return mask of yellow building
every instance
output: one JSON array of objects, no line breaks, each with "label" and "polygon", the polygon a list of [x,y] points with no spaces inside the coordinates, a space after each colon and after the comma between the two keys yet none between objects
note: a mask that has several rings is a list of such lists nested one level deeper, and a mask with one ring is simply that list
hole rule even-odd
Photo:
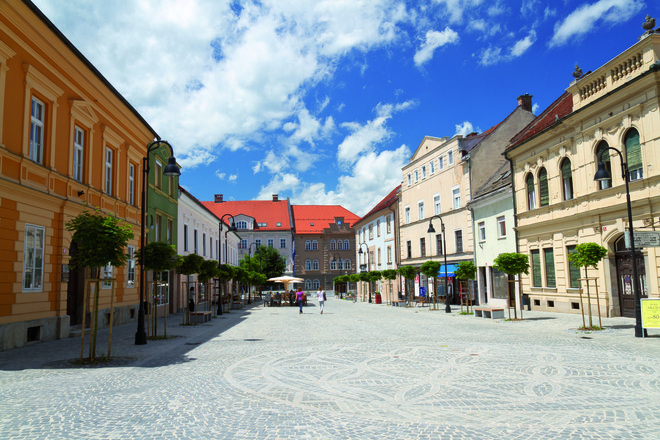
[{"label": "yellow building", "polygon": [[[529,255],[532,268],[530,275],[522,278],[524,293],[529,294],[532,309],[579,313],[586,304],[580,305],[579,286],[585,273],[570,265],[566,257],[579,243],[596,242],[610,251],[598,269],[589,269],[587,276],[597,278],[602,316],[634,316],[635,304],[632,285],[632,259],[624,239],[624,231],[628,226],[625,182],[621,168],[621,157],[613,150],[607,150],[602,157],[612,176],[611,181],[597,182],[594,177],[598,167],[597,154],[607,147],[613,147],[621,152],[628,165],[634,231],[654,231],[660,226],[660,101],[658,95],[660,85],[660,34],[652,31],[644,34],[637,43],[602,66],[583,75],[576,65],[575,79],[564,93],[513,140],[506,154],[512,165],[519,252]],[[642,297],[658,297],[658,266],[660,253],[656,247],[646,247],[637,252],[638,268]],[[594,298],[592,308],[595,314],[597,305]]]},{"label": "yellow building", "polygon": [[[70,325],[79,324],[83,315],[82,302],[84,280],[89,274],[68,271],[68,263],[75,250],[64,224],[89,206],[116,216],[134,226],[135,239],[131,242],[128,251],[133,252],[139,247],[140,195],[142,159],[146,154],[146,145],[157,135],[138,113],[30,1],[8,0],[0,3],[0,155],[0,348],[9,349],[31,342],[68,337]],[[136,319],[139,299],[135,264],[121,268],[108,268],[105,274],[116,278],[115,323]],[[101,323],[107,324],[111,289],[104,288],[101,295]]]}]

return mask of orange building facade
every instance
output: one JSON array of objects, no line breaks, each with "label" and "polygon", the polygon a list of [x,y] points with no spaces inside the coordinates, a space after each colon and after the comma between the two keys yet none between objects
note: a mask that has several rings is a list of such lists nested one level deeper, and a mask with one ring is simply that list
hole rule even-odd
[{"label": "orange building facade", "polygon": [[[64,224],[88,208],[116,216],[132,226],[136,237],[129,243],[128,254],[139,249],[140,195],[142,159],[146,154],[146,145],[157,135],[137,112],[30,1],[8,0],[0,4],[0,350],[22,347],[28,343],[68,337],[71,326],[79,324],[84,312],[82,302],[84,281],[90,273],[68,271],[68,264],[75,247]],[[130,261],[126,267],[107,269],[104,274],[115,279],[114,324],[137,320],[139,270]],[[102,288],[99,322],[108,326],[111,288]]]}]

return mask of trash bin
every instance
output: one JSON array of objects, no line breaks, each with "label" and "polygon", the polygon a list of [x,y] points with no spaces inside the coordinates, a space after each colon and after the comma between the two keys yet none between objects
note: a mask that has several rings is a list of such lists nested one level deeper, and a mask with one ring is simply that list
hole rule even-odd
[{"label": "trash bin", "polygon": [[522,305],[525,310],[530,311],[531,309],[530,303],[530,299],[528,294],[523,294],[522,297]]}]

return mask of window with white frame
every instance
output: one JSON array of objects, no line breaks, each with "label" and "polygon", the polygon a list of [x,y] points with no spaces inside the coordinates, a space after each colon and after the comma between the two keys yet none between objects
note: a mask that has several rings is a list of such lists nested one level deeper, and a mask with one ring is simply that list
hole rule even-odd
[{"label": "window with white frame", "polygon": [[463,251],[463,243],[462,230],[456,230],[455,233],[455,245],[456,253],[462,253]]},{"label": "window with white frame", "polygon": [[391,233],[391,216],[387,216],[386,219],[386,233],[389,234]]},{"label": "window with white frame", "polygon": [[126,269],[127,277],[127,287],[131,288],[135,286],[135,263],[136,265],[135,258],[135,247],[131,245],[127,245],[127,256],[128,256],[126,264],[127,270]]},{"label": "window with white frame", "polygon": [[202,256],[206,257],[206,233],[203,233],[202,236]]},{"label": "window with white frame", "polygon": [[499,217],[497,217],[498,233],[498,238],[505,238],[506,236],[506,223],[504,215]]},{"label": "window with white frame", "polygon": [[483,221],[479,222],[478,223],[478,227],[479,241],[481,242],[485,242],[486,240],[486,231],[485,222]]},{"label": "window with white frame", "polygon": [[313,289],[318,289],[320,286],[320,281],[318,279],[314,279],[316,280],[313,280]]},{"label": "window with white frame", "polygon": [[306,279],[305,282],[305,289],[308,290],[312,289],[313,287],[312,281],[308,279]]},{"label": "window with white frame", "polygon": [[318,271],[319,269],[319,261],[316,259],[315,258],[312,262],[312,270]]},{"label": "window with white frame", "polygon": [[419,179],[419,174],[418,170],[414,170],[414,182],[417,183]]},{"label": "window with white frame", "polygon": [[335,240],[331,240],[330,245],[330,250],[336,250],[336,242]]},{"label": "window with white frame", "polygon": [[317,240],[313,240],[312,243],[312,250],[314,251],[318,250],[318,242]]},{"label": "window with white frame", "polygon": [[426,255],[426,246],[425,239],[426,238],[422,237],[419,242],[420,242],[420,257],[425,257]]},{"label": "window with white frame", "polygon": [[454,161],[453,156],[453,151],[451,150],[450,149],[447,153],[447,159],[448,165],[452,165]]},{"label": "window with white frame", "polygon": [[30,159],[39,164],[43,164],[44,137],[45,115],[45,107],[43,102],[32,96],[31,109],[30,142],[29,153]]},{"label": "window with white frame", "polygon": [[351,268],[351,261],[350,259],[346,259],[344,262],[345,271],[346,270],[350,270]]},{"label": "window with white frame", "polygon": [[235,227],[238,229],[248,229],[248,226],[247,221],[236,221],[235,223]]},{"label": "window with white frame", "polygon": [[368,230],[369,232],[369,240],[372,240],[373,238],[373,224],[369,224]]},{"label": "window with white frame", "polygon": [[188,229],[188,225],[185,225],[184,223],[183,233],[184,245],[184,251],[188,252],[189,248]]},{"label": "window with white frame", "polygon": [[419,201],[418,204],[418,219],[420,220],[424,219],[424,203],[423,201]]},{"label": "window with white frame", "polygon": [[408,206],[407,205],[404,209],[404,216],[405,224],[409,224],[410,222],[410,207]]},{"label": "window with white frame", "polygon": [[387,263],[390,264],[392,263],[392,248],[391,246],[387,246]]},{"label": "window with white frame", "polygon": [[112,187],[113,183],[113,159],[114,153],[112,149],[106,146],[105,157],[105,181],[104,192],[108,195],[113,195]]},{"label": "window with white frame", "polygon": [[198,231],[199,230],[195,229],[193,235],[193,245],[194,247],[193,252],[196,254],[198,254]]},{"label": "window with white frame", "polygon": [[438,159],[439,168],[441,171],[444,167],[444,158],[443,156],[439,156]]},{"label": "window with white frame", "polygon": [[258,249],[261,245],[261,239],[255,239],[254,242],[256,246],[254,247]]},{"label": "window with white frame", "polygon": [[435,170],[435,165],[433,160],[432,159],[429,163],[429,170],[431,175],[434,174]]},{"label": "window with white frame", "polygon": [[350,243],[348,239],[345,239],[344,242],[344,250],[350,250]]},{"label": "window with white frame", "polygon": [[426,167],[424,164],[421,169],[422,177],[422,179],[425,179],[426,177]]},{"label": "window with white frame", "polygon": [[435,215],[439,215],[441,212],[441,201],[440,196],[439,194],[435,194],[433,197],[434,213]]},{"label": "window with white frame", "polygon": [[280,238],[280,247],[281,249],[285,249],[286,247],[286,238]]},{"label": "window with white frame", "polygon": [[44,253],[45,231],[44,227],[26,224],[25,226],[24,245],[23,282],[23,291],[42,291],[42,287],[44,264]]},{"label": "window with white frame", "polygon": [[161,190],[163,189],[162,184],[162,180],[163,174],[162,165],[160,161],[156,159],[155,161],[154,180],[155,187]]},{"label": "window with white frame", "polygon": [[458,210],[461,206],[461,200],[460,187],[454,187],[452,190],[453,204],[453,208]]},{"label": "window with white frame", "polygon": [[134,206],[135,204],[135,167],[133,164],[129,164],[128,181],[128,201],[129,205]]},{"label": "window with white frame", "polygon": [[113,278],[113,266],[109,263],[104,267],[102,269],[102,289],[108,289],[112,287],[112,283],[111,279]]},{"label": "window with white frame", "polygon": [[246,239],[241,239],[240,242],[239,248],[242,249],[247,249],[248,247],[248,240]]},{"label": "window with white frame", "polygon": [[336,245],[336,249],[339,250],[343,250],[343,242],[342,240],[338,240]]},{"label": "window with white frame", "polygon": [[307,259],[305,262],[305,270],[310,271],[312,267],[312,263],[311,260]]},{"label": "window with white frame", "polygon": [[274,239],[268,239],[267,242],[267,246],[271,248],[275,247],[274,246]]},{"label": "window with white frame", "polygon": [[330,265],[330,270],[337,270],[336,263],[335,259],[331,260]]},{"label": "window with white frame", "polygon": [[74,146],[73,169],[73,179],[79,182],[83,182],[83,161],[84,139],[84,131],[76,125],[74,128]]},{"label": "window with white frame", "polygon": [[311,240],[306,240],[305,245],[305,250],[307,251],[311,251],[312,249],[311,244]]},{"label": "window with white frame", "polygon": [[410,186],[411,186],[412,181],[411,178],[411,174],[408,174],[407,177],[407,185]]}]

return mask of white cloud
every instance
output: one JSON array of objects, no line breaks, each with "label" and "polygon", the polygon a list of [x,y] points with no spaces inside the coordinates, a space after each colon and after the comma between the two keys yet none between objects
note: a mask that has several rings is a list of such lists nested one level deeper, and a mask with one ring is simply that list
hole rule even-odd
[{"label": "white cloud", "polygon": [[[182,168],[182,172],[188,169],[196,167],[200,165],[207,165],[213,162],[217,157],[209,151],[205,150],[198,149],[189,151],[182,156],[178,155],[177,151],[181,151],[178,149],[175,150],[175,155],[177,162]],[[173,148],[177,147],[173,144]]]},{"label": "white cloud", "polygon": [[479,55],[479,63],[484,66],[493,65],[502,62],[510,61],[523,55],[536,41],[536,32],[532,30],[525,37],[517,41],[509,48],[508,52],[504,53],[502,48],[490,46],[482,51]]},{"label": "white cloud", "polygon": [[467,121],[464,121],[463,124],[459,124],[455,125],[455,131],[456,129],[455,135],[460,135],[465,136],[473,132],[477,131],[479,130],[475,130],[471,122]]},{"label": "white cloud", "polygon": [[533,29],[526,37],[516,42],[512,48],[510,52],[511,57],[514,58],[518,57],[525,53],[534,43],[536,40],[536,33]]},{"label": "white cloud", "polygon": [[432,59],[434,51],[438,48],[448,44],[454,43],[458,41],[459,37],[455,31],[448,27],[447,27],[441,32],[430,30],[425,34],[425,40],[414,56],[414,62],[418,67]]},{"label": "white cloud", "polygon": [[502,49],[498,47],[489,47],[482,50],[479,56],[479,64],[484,65],[482,66],[487,66],[499,63],[503,59],[501,53]]},{"label": "white cloud", "polygon": [[232,174],[228,177],[228,181],[233,182],[231,181],[236,181],[238,179],[238,175],[234,174]]},{"label": "white cloud", "polygon": [[221,170],[216,170],[215,173],[216,177],[221,180],[224,180],[226,177],[226,173],[222,172],[219,171]]},{"label": "white cloud", "polygon": [[539,4],[540,4],[540,0],[523,0],[522,2],[521,9],[521,13],[525,16],[527,16],[535,14]]},{"label": "white cloud", "polygon": [[443,6],[446,10],[448,16],[451,23],[461,23],[463,19],[464,10],[473,8],[481,4],[483,0],[434,0],[434,2]]},{"label": "white cloud", "polygon": [[554,34],[549,43],[550,47],[562,46],[574,38],[578,38],[585,34],[593,32],[597,28],[605,24],[612,25],[628,20],[640,10],[644,5],[643,0],[600,0],[594,3],[581,6],[566,17],[563,21],[559,22],[555,25]]}]

